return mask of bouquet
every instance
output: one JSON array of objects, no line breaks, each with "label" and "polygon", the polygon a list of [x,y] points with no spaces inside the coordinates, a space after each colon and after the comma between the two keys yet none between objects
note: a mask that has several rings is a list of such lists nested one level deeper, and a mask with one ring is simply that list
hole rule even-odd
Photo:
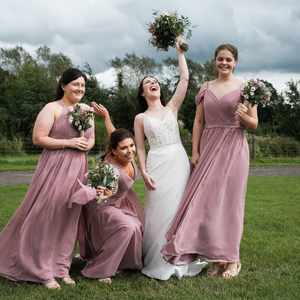
[{"label": "bouquet", "polygon": [[96,188],[101,187],[107,189],[107,194],[109,194],[109,196],[97,196],[97,202],[99,203],[104,199],[116,193],[118,189],[118,184],[119,174],[116,174],[114,169],[112,165],[108,163],[100,161],[96,165],[94,169],[88,172],[88,184],[92,187]]},{"label": "bouquet", "polygon": [[83,136],[85,131],[89,128],[93,126],[94,116],[93,111],[88,109],[83,108],[80,104],[76,104],[73,110],[69,112],[69,121],[75,129],[79,131],[80,132],[80,136]]},{"label": "bouquet", "polygon": [[[190,20],[186,17],[182,16],[179,17],[176,12],[170,13],[156,11],[153,14],[155,18],[153,23],[150,23],[148,29],[152,36],[149,41],[152,45],[160,50],[167,51],[169,47],[175,47],[177,37],[186,33],[186,37],[188,40],[191,36],[191,24]],[[180,48],[184,51],[188,50],[188,43],[181,43]]]},{"label": "bouquet", "polygon": [[242,99],[246,102],[251,104],[251,106],[255,105],[260,104],[265,107],[270,101],[272,94],[271,90],[270,90],[262,80],[258,79],[251,79],[246,82],[246,83],[242,91]]}]

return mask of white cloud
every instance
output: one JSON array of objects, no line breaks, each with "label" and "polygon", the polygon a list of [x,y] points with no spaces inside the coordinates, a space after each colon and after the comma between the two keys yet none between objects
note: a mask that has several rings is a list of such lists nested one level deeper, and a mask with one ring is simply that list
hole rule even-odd
[{"label": "white cloud", "polygon": [[135,52],[139,56],[148,56],[158,59],[175,55],[174,50],[167,53],[159,53],[149,45],[148,40],[147,24],[152,20],[152,12],[156,9],[175,11],[189,17],[195,26],[190,42],[190,49],[187,56],[199,62],[204,62],[212,57],[214,48],[219,44],[225,42],[235,43],[240,51],[240,60],[239,67],[242,72],[259,72],[264,71],[290,73],[300,73],[300,61],[298,55],[298,51],[300,44],[300,31],[295,29],[300,28],[300,4],[298,0],[270,0],[266,1],[256,0],[225,1],[221,0],[200,1],[164,0],[157,2],[142,0],[87,0],[83,1],[75,0],[30,0],[26,1],[16,0],[10,0],[1,4],[0,33],[0,46],[8,46],[21,45],[28,49],[35,49],[42,45],[47,45],[55,52],[62,52],[70,57],[76,65],[83,65],[86,61],[90,64],[96,73],[106,71],[109,67],[109,61],[115,57],[123,57],[127,53]]}]

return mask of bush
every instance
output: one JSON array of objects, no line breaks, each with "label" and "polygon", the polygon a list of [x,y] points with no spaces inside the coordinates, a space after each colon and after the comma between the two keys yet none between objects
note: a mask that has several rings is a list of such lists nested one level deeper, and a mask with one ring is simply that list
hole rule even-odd
[{"label": "bush", "polygon": [[253,143],[254,145],[255,153],[255,157],[259,158],[262,157],[277,157],[281,156],[288,157],[286,156],[293,157],[300,156],[300,142],[299,142],[293,138],[289,137],[275,136],[274,137],[268,136],[254,136],[254,143],[253,140],[253,136],[248,135],[248,139],[251,152],[253,151]]},{"label": "bush", "polygon": [[23,142],[21,138],[18,138],[16,137],[10,140],[5,137],[0,137],[0,154],[4,155],[19,154],[24,154]]}]

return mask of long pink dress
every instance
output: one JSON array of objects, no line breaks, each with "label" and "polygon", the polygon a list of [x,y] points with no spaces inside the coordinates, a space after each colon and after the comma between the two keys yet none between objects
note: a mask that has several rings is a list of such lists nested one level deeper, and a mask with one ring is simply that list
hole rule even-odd
[{"label": "long pink dress", "polygon": [[240,100],[240,89],[233,90],[218,99],[208,87],[196,96],[196,103],[203,101],[204,106],[205,126],[201,139],[200,148],[200,158],[191,175],[181,204],[166,236],[167,242],[162,251],[165,259],[174,264],[183,264],[200,258],[208,261],[239,262],[239,251],[243,228],[244,206],[249,166],[249,155],[248,144],[238,118],[234,114],[237,105]]},{"label": "long pink dress", "polygon": [[[81,206],[77,205],[70,206],[70,197],[80,186],[77,179],[83,180],[87,169],[87,160],[85,152],[64,148],[66,149],[52,150],[44,149],[41,155],[30,186],[22,203],[0,235],[0,275],[12,280],[19,281],[43,282],[56,277],[60,278],[68,275],[71,262],[72,253],[77,236]],[[79,132],[72,128],[68,120],[68,109],[64,107],[61,115],[55,120],[49,136],[58,139],[68,139],[79,136]],[[86,136],[91,136],[91,129],[86,132]]]},{"label": "long pink dress", "polygon": [[113,165],[116,173],[119,173],[118,193],[98,204],[95,200],[89,201],[95,199],[96,193],[94,189],[84,186],[81,191],[75,194],[72,201],[76,203],[87,203],[82,210],[82,217],[80,221],[79,240],[81,257],[88,261],[81,273],[86,277],[91,278],[105,278],[114,276],[118,270],[129,269],[141,269],[143,265],[142,262],[142,244],[143,222],[143,213],[141,208],[138,203],[138,199],[132,188],[134,180],[118,167]]}]

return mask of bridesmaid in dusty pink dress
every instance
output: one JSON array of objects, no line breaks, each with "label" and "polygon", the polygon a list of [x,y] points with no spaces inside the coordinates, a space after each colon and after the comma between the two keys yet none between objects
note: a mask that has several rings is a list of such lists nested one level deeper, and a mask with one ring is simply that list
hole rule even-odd
[{"label": "bridesmaid in dusty pink dress", "polygon": [[167,242],[163,249],[163,253],[166,260],[174,264],[183,264],[200,258],[212,263],[208,271],[208,275],[213,276],[220,275],[224,278],[231,278],[238,275],[241,267],[239,251],[243,228],[244,207],[249,165],[249,154],[247,141],[244,134],[244,128],[256,128],[258,124],[257,107],[244,105],[241,101],[241,94],[242,82],[233,75],[238,57],[238,50],[231,44],[222,44],[215,51],[215,65],[218,75],[217,79],[204,83],[196,98],[197,107],[193,130],[193,147],[192,162],[195,166],[185,192],[184,198],[167,234]]},{"label": "bridesmaid in dusty pink dress", "polygon": [[86,152],[94,146],[94,132],[93,128],[86,131],[84,137],[79,137],[79,132],[72,127],[68,118],[68,111],[84,97],[86,76],[78,69],[70,68],[63,73],[57,87],[56,101],[48,103],[41,111],[38,116],[33,131],[33,143],[44,148],[28,191],[21,205],[17,210],[7,225],[0,234],[0,275],[15,281],[29,281],[43,283],[47,288],[59,290],[60,286],[55,278],[62,278],[64,283],[75,285],[74,281],[69,275],[69,271],[73,250],[77,235],[81,206],[75,204],[71,209],[69,204],[70,196],[80,188],[77,179],[83,180],[87,169],[87,163]]},{"label": "bridesmaid in dusty pink dress", "polygon": [[98,190],[85,186],[73,195],[72,202],[79,204],[89,203],[83,207],[79,233],[80,257],[86,260],[86,265],[82,271],[82,275],[88,278],[98,279],[100,282],[111,283],[111,279],[118,271],[126,269],[141,269],[143,265],[142,262],[142,243],[143,221],[143,212],[139,205],[137,196],[132,189],[137,174],[137,170],[133,162],[135,155],[135,145],[132,133],[125,129],[117,129],[112,132],[110,137],[109,150],[105,157],[105,161],[112,165],[116,174],[119,174],[118,190],[117,193],[98,204],[95,199],[97,191],[102,194],[103,190]]}]

